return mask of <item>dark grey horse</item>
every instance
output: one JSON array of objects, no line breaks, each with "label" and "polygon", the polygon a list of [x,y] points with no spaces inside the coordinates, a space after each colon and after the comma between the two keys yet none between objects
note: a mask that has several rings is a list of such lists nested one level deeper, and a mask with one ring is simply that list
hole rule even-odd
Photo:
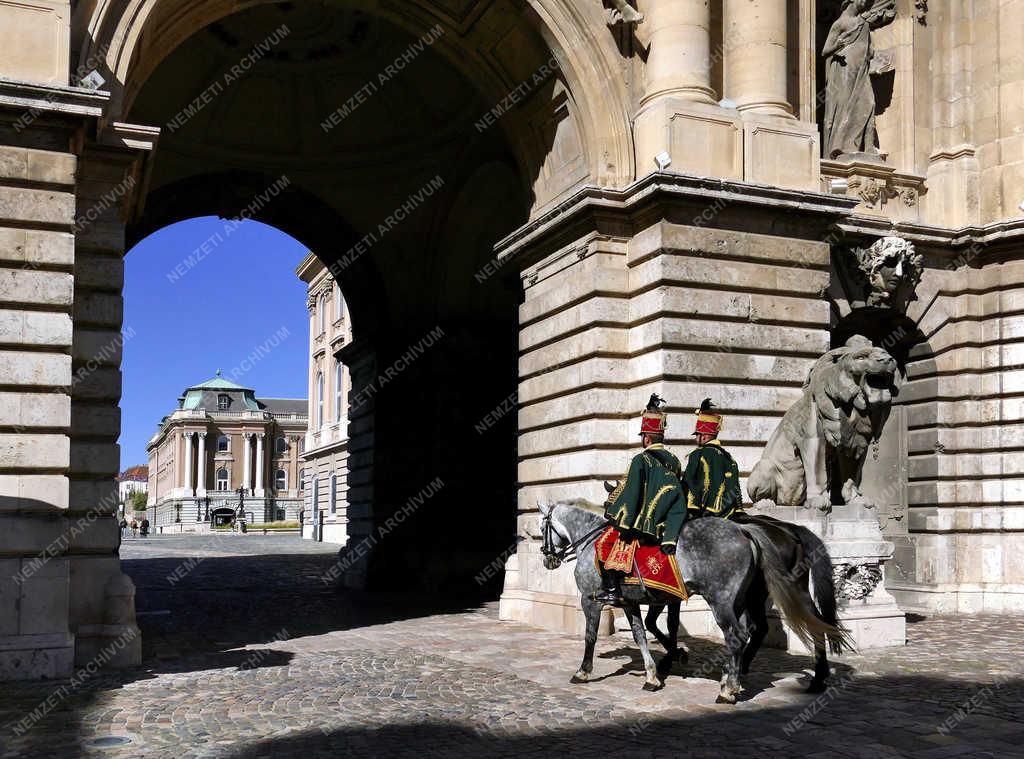
[{"label": "dark grey horse", "polygon": [[[805,528],[769,519],[741,524],[711,517],[686,521],[681,533],[675,558],[689,592],[704,597],[724,635],[729,657],[724,665],[718,702],[734,703],[741,688],[740,673],[746,673],[767,632],[766,602],[769,596],[782,613],[792,631],[816,652],[815,672],[809,690],[823,692],[829,672],[825,644],[835,653],[850,647],[847,632],[838,626],[830,559],[822,541]],[[582,499],[540,505],[544,538],[542,550],[548,570],[557,568],[568,555],[576,554],[575,576],[586,621],[584,660],[571,682],[587,682],[590,676],[602,604],[592,599],[601,588],[600,573],[596,566],[594,542],[606,521],[602,509]],[[659,690],[674,661],[687,657],[688,651],[678,643],[680,599],[658,590],[623,584],[623,608],[644,661],[646,676],[644,690]],[[650,604],[645,626],[666,649],[666,656],[656,665],[648,647],[640,609],[642,603]],[[668,605],[668,634],[658,629],[657,618]],[[813,579],[814,598],[808,590],[808,577]]]}]

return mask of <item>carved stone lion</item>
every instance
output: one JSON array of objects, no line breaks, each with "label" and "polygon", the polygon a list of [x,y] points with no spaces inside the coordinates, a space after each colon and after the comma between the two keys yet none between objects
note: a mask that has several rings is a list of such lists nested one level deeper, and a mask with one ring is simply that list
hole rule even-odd
[{"label": "carved stone lion", "polygon": [[863,336],[855,335],[842,347],[828,352],[817,361],[807,377],[802,398],[789,409],[767,443],[764,455],[751,472],[748,482],[748,494],[754,502],[767,500],[777,504],[831,510],[831,482],[842,482],[842,499],[847,504],[871,507],[859,490],[864,458],[870,443],[879,437],[890,410],[895,388],[896,360],[885,350],[875,346]]}]

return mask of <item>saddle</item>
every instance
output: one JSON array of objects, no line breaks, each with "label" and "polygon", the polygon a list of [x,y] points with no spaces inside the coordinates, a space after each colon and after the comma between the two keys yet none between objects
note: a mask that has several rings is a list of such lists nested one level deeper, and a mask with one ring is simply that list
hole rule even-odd
[{"label": "saddle", "polygon": [[609,525],[595,541],[595,562],[599,571],[603,568],[607,571],[622,571],[625,575],[623,583],[633,585],[639,585],[664,591],[684,600],[689,598],[675,555],[665,556],[657,545],[644,545],[637,539],[623,540],[617,528]]}]

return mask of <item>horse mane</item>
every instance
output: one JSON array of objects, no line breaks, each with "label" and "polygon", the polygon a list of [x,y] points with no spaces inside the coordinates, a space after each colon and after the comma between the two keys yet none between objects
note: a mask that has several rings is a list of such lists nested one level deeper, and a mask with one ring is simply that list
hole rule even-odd
[{"label": "horse mane", "polygon": [[598,516],[604,516],[605,512],[603,506],[598,505],[581,498],[565,499],[551,503],[552,508],[559,505],[579,509]]}]

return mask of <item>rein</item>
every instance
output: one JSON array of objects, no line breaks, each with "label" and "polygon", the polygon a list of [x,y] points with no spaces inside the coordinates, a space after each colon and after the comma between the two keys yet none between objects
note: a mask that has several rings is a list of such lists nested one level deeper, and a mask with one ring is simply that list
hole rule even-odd
[{"label": "rein", "polygon": [[603,523],[588,532],[582,537],[574,541],[570,540],[566,546],[560,550],[554,548],[554,529],[551,511],[542,518],[542,554],[547,558],[551,558],[554,562],[556,567],[561,564],[570,562],[578,558],[578,551],[588,543],[607,527],[608,523]]}]

